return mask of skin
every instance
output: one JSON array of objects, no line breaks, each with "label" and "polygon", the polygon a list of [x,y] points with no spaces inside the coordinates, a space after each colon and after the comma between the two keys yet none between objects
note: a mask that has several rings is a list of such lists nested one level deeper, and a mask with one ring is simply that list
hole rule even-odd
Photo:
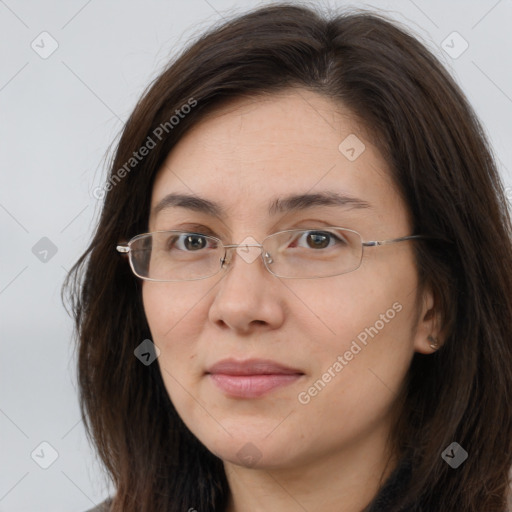
[{"label": "skin", "polygon": [[[412,242],[365,249],[362,266],[352,273],[321,279],[280,279],[267,272],[260,257],[249,265],[235,252],[228,270],[203,280],[167,283],[143,281],[143,303],[154,342],[161,351],[158,362],[169,397],[184,422],[204,445],[223,460],[231,491],[228,512],[341,510],[355,512],[367,505],[396,465],[396,457],[386,442],[397,413],[395,400],[415,352],[432,353],[427,337],[435,335],[432,292],[419,289]],[[192,224],[203,224],[225,243],[240,243],[249,235],[259,241],[277,231],[299,227],[343,226],[360,232],[364,241],[389,239],[412,234],[408,212],[391,178],[388,166],[361,127],[343,106],[312,92],[298,89],[265,97],[238,99],[217,109],[182,138],[159,171],[152,192],[152,208],[169,192],[191,193],[221,203],[227,213],[222,220],[177,206],[149,216],[149,230],[191,229]],[[300,370],[304,375],[288,386],[278,388],[256,400],[227,397],[204,373],[209,366],[230,356],[237,359],[266,358]],[[273,216],[267,215],[268,202],[279,195],[331,190],[370,202],[371,208],[322,207]],[[299,402],[298,395],[319,379],[365,328],[372,326],[397,302],[403,308],[306,404]],[[337,147],[351,133],[365,143],[365,151],[352,162]],[[258,460],[248,462],[236,454],[245,446]]]}]

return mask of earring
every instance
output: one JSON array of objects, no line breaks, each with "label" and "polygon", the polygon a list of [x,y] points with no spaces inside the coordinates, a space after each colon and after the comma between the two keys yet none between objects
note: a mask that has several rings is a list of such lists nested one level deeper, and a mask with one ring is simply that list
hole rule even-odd
[{"label": "earring", "polygon": [[429,335],[427,339],[428,339],[430,347],[434,350],[437,350],[439,347],[439,343],[438,339],[433,337],[434,336]]}]

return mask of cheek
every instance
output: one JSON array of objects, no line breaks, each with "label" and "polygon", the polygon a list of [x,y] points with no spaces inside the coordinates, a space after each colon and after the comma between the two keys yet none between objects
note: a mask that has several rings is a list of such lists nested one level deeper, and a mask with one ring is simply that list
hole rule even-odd
[{"label": "cheek", "polygon": [[142,288],[142,296],[145,314],[153,336],[161,340],[169,336],[171,333],[180,328],[183,323],[189,323],[188,318],[197,314],[197,310],[200,306],[201,294],[196,294],[189,283],[169,283],[144,281]]},{"label": "cheek", "polygon": [[[384,279],[371,279],[356,288],[347,288],[353,291],[349,295],[340,288],[337,295],[344,298],[334,301],[323,300],[324,309],[322,313],[335,334],[319,337],[318,343],[309,349],[313,370],[310,378],[301,389],[301,394],[297,398],[301,408],[297,411],[304,416],[303,427],[315,441],[321,443],[322,439],[357,438],[372,429],[391,413],[391,409],[408,370],[414,352],[413,347],[412,330],[415,308],[408,288],[414,280],[414,274],[408,274],[386,283]],[[308,423],[308,417],[329,419],[323,425],[320,433],[315,433],[316,426]],[[331,292],[331,299],[335,293]]]},{"label": "cheek", "polygon": [[143,303],[147,321],[152,335],[152,340],[160,350],[159,364],[174,374],[177,368],[184,368],[183,361],[195,358],[196,342],[203,327],[199,317],[203,306],[201,302],[202,294],[195,294],[193,288],[189,285],[186,289],[183,285],[175,283],[160,283],[144,282],[142,289]]},{"label": "cheek", "polygon": [[[383,388],[398,389],[407,370],[414,352],[414,337],[416,314],[417,277],[415,267],[409,259],[401,263],[399,272],[393,267],[371,263],[355,272],[331,281],[329,289],[323,286],[316,291],[310,303],[315,305],[315,311],[322,322],[310,317],[324,334],[317,336],[320,342],[304,348],[311,353],[314,368],[313,377],[317,379],[329,371],[338,375],[346,375],[341,379],[331,379],[338,382],[344,381],[343,388],[359,395],[366,389],[367,399],[372,400],[372,390],[367,387],[372,383]],[[314,333],[311,327],[307,332]]]},{"label": "cheek", "polygon": [[188,417],[193,409],[193,403],[190,399],[191,395],[184,390],[193,390],[200,373],[197,355],[197,341],[200,336],[201,325],[197,317],[201,303],[201,295],[196,296],[192,287],[186,282],[187,288],[178,283],[163,283],[143,282],[142,295],[146,317],[151,333],[153,342],[160,351],[157,361],[167,393],[172,402],[181,415]]},{"label": "cheek", "polygon": [[172,324],[174,314],[173,313],[172,295],[165,293],[164,287],[166,287],[166,283],[153,283],[144,281],[142,287],[142,294],[144,310],[148,324],[152,334],[153,338],[161,338],[165,332],[165,328],[169,329]]},{"label": "cheek", "polygon": [[332,341],[336,347],[340,348],[339,343],[349,341],[361,333],[361,342],[372,338],[370,333],[380,336],[391,331],[401,338],[410,333],[415,318],[416,306],[417,277],[415,267],[408,257],[399,262],[381,261],[375,257],[380,255],[370,253],[367,259],[357,271],[329,279],[316,281],[313,289],[306,282],[293,284],[294,295],[299,299],[293,307],[297,313],[301,307],[304,314],[296,315],[293,321],[309,322],[308,332],[316,332],[312,329],[316,324],[318,336]]}]

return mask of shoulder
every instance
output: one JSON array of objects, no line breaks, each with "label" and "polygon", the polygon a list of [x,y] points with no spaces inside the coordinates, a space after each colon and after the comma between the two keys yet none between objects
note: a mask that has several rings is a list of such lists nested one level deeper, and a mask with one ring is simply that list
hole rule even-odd
[{"label": "shoulder", "polygon": [[109,512],[111,503],[111,497],[100,504],[93,508],[86,511],[87,512]]}]

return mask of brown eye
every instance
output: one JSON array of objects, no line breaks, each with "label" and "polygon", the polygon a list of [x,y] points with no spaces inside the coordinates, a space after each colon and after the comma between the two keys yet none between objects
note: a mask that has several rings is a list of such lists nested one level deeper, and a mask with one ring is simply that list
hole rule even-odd
[{"label": "brown eye", "polygon": [[341,239],[332,233],[324,231],[303,231],[294,241],[294,246],[296,246],[314,249],[324,249],[339,244],[347,243],[342,239]]},{"label": "brown eye", "polygon": [[328,247],[330,240],[329,235],[321,233],[311,233],[307,235],[307,242],[310,247],[315,248],[323,248]]},{"label": "brown eye", "polygon": [[179,250],[183,250],[189,252],[194,252],[207,247],[209,238],[204,235],[197,234],[191,233],[185,233],[173,239],[178,241],[172,245],[176,245]]},{"label": "brown eye", "polygon": [[207,243],[207,240],[203,237],[202,237],[195,235],[187,235],[185,239],[184,240],[184,246],[189,250],[194,250],[201,249],[205,247]]}]

